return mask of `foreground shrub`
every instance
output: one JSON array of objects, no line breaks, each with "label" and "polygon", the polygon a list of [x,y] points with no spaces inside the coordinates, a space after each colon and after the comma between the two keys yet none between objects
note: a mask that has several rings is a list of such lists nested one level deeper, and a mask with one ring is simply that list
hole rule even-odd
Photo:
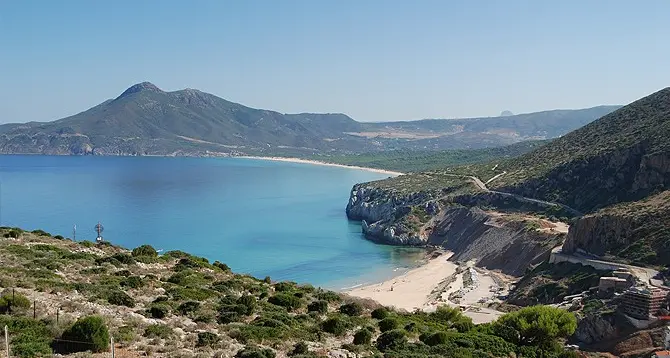
[{"label": "foreground shrub", "polygon": [[261,349],[257,347],[253,346],[248,346],[237,352],[234,358],[275,358],[276,354],[270,349]]},{"label": "foreground shrub", "polygon": [[340,295],[332,291],[322,291],[317,294],[317,299],[322,300],[329,302],[339,302],[342,300],[341,299]]},{"label": "foreground shrub", "polygon": [[309,349],[307,344],[304,342],[298,342],[294,347],[293,351],[288,355],[293,356],[295,356],[309,353]]},{"label": "foreground shrub", "polygon": [[150,314],[152,318],[160,319],[164,318],[168,315],[170,311],[170,307],[166,304],[160,303],[154,303],[156,304],[152,304],[149,310],[149,314]]},{"label": "foreground shrub", "polygon": [[371,341],[372,337],[372,332],[369,330],[364,328],[356,332],[354,336],[353,343],[356,345],[369,345]]},{"label": "foreground shrub", "polygon": [[351,303],[345,304],[341,306],[339,310],[340,312],[349,316],[360,316],[363,312],[363,308],[359,303],[353,302]]},{"label": "foreground shrub", "polygon": [[392,330],[383,333],[379,336],[376,342],[376,345],[379,350],[383,352],[389,350],[396,350],[400,349],[407,344],[407,338],[405,334],[402,330]]},{"label": "foreground shrub", "polygon": [[378,324],[381,332],[385,332],[390,331],[396,329],[400,326],[400,323],[397,318],[391,317],[387,317],[380,321],[379,322]]},{"label": "foreground shrub", "polygon": [[9,312],[16,309],[27,309],[31,307],[31,303],[29,299],[25,296],[16,292],[15,293],[9,292],[5,292],[0,298],[0,313],[4,313]]},{"label": "foreground shrub", "polygon": [[449,335],[445,332],[439,331],[441,332],[436,332],[422,337],[421,341],[425,343],[426,345],[433,346],[446,344],[449,340]]},{"label": "foreground shrub", "polygon": [[110,290],[107,294],[106,298],[109,303],[113,305],[124,306],[132,308],[135,307],[135,302],[133,298],[128,295],[124,292],[119,290]]},{"label": "foreground shrub", "polygon": [[[90,350],[96,353],[107,351],[109,348],[110,337],[109,332],[103,320],[100,316],[87,316],[79,319],[69,328],[62,334],[62,340],[71,341],[63,346],[67,347],[70,353]],[[79,343],[71,343],[73,342],[81,342]]]},{"label": "foreground shrub", "polygon": [[523,308],[517,311],[505,314],[492,324],[492,329],[495,334],[514,344],[521,346],[536,346],[549,349],[555,346],[559,339],[563,339],[572,335],[576,329],[577,325],[577,320],[573,314],[564,310],[558,308],[547,306],[533,306]]},{"label": "foreground shrub", "polygon": [[173,330],[169,326],[162,324],[155,324],[147,327],[145,330],[144,336],[148,338],[156,338],[169,339],[173,334]]},{"label": "foreground shrub", "polygon": [[384,307],[381,307],[376,309],[371,312],[371,317],[376,319],[381,320],[388,317],[389,315],[390,314],[388,309]]},{"label": "foreground shrub", "polygon": [[299,298],[293,295],[284,293],[278,293],[268,299],[268,302],[278,306],[284,307],[290,311],[298,309],[303,305],[303,301]]},{"label": "foreground shrub", "polygon": [[52,356],[51,344],[53,336],[44,322],[24,317],[0,316],[0,327],[7,326],[9,332],[11,353],[12,357],[28,358],[45,356],[43,357]]},{"label": "foreground shrub", "polygon": [[335,335],[340,336],[346,333],[347,327],[347,323],[342,318],[338,317],[332,317],[323,322],[322,329],[326,332],[331,333]]},{"label": "foreground shrub", "polygon": [[309,313],[310,312],[327,313],[328,311],[328,302],[323,300],[319,300],[310,303],[307,308]]},{"label": "foreground shrub", "polygon": [[199,332],[198,334],[198,338],[196,346],[198,347],[202,347],[211,346],[219,342],[220,339],[218,335],[214,333],[210,332]]},{"label": "foreground shrub", "polygon": [[188,301],[183,303],[178,306],[177,311],[182,315],[186,316],[190,314],[194,314],[198,311],[200,307],[200,303],[196,301]]},{"label": "foreground shrub", "polygon": [[133,248],[131,255],[134,257],[151,257],[153,258],[158,256],[158,254],[156,250],[150,245],[142,245],[138,247],[134,249]]}]

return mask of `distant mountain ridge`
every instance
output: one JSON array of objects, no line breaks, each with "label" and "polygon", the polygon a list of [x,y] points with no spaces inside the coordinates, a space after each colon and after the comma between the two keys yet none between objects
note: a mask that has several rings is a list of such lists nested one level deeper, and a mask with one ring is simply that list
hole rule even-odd
[{"label": "distant mountain ridge", "polygon": [[274,111],[250,108],[195,89],[188,89],[166,92],[150,82],[143,82],[131,86],[116,97],[75,115],[51,122],[36,122],[0,125],[0,154],[125,155],[230,155],[245,154],[268,155],[303,155],[319,153],[357,153],[399,149],[432,150],[493,147],[527,140],[553,138],[592,121],[614,110],[619,106],[603,106],[580,110],[563,110],[499,117],[450,120],[425,120],[405,122],[361,123],[342,113],[316,114],[312,113],[284,114]]}]

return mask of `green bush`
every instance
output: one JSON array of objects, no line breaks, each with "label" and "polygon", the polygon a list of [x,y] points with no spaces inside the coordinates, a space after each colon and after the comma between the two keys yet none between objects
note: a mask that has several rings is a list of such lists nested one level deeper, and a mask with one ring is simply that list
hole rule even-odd
[{"label": "green bush", "polygon": [[293,356],[295,356],[309,353],[309,349],[308,345],[304,342],[298,342],[294,347],[293,351],[288,355]]},{"label": "green bush", "polygon": [[[101,316],[86,316],[79,319],[69,328],[63,333],[62,338],[65,341],[71,341],[63,346],[69,348],[69,353],[91,350],[96,353],[107,351],[109,348],[110,337],[109,332]],[[81,342],[79,343],[71,343],[73,342]]]},{"label": "green bush", "polygon": [[234,358],[275,358],[276,354],[270,349],[263,349],[253,346],[248,346],[237,352]]},{"label": "green bush", "polygon": [[29,309],[32,305],[31,301],[25,296],[19,293],[10,291],[4,293],[0,298],[0,313],[4,313],[9,312],[16,309]]},{"label": "green bush", "polygon": [[517,311],[505,314],[492,324],[492,329],[495,334],[508,341],[519,346],[537,346],[543,348],[549,348],[554,346],[559,339],[566,338],[572,335],[576,329],[577,325],[577,320],[573,314],[561,309],[549,306],[533,306],[523,308]]},{"label": "green bush", "polygon": [[283,281],[275,284],[275,291],[278,292],[290,292],[294,291],[297,287],[297,283],[288,281]]},{"label": "green bush", "polygon": [[368,329],[361,329],[354,334],[353,344],[358,345],[369,345],[371,341],[372,337],[372,332]]},{"label": "green bush", "polygon": [[136,335],[134,330],[133,327],[129,326],[120,326],[113,334],[113,336],[115,340],[115,342],[122,343],[129,343],[135,340]]},{"label": "green bush", "polygon": [[109,303],[113,305],[124,306],[132,308],[135,307],[135,302],[133,298],[128,295],[124,292],[119,290],[111,290],[107,292],[106,298]]},{"label": "green bush", "polygon": [[349,316],[359,316],[363,313],[364,309],[359,303],[353,302],[352,303],[348,303],[341,306],[340,306],[339,310],[340,312]]},{"label": "green bush", "polygon": [[391,330],[381,334],[376,341],[376,345],[379,350],[383,352],[389,350],[396,350],[401,348],[407,344],[407,338],[403,330]]},{"label": "green bush", "polygon": [[128,277],[122,281],[121,282],[121,286],[127,287],[135,289],[141,288],[144,284],[143,280],[138,276],[131,276],[129,277]]},{"label": "green bush", "polygon": [[270,276],[266,276],[263,280],[263,282],[267,284],[271,284],[272,282]]},{"label": "green bush", "polygon": [[198,311],[200,307],[200,303],[196,301],[188,301],[183,303],[178,306],[177,311],[182,315],[187,316],[187,315],[196,313]]},{"label": "green bush", "polygon": [[388,317],[390,313],[388,309],[384,307],[381,307],[376,309],[371,312],[371,317],[376,319],[381,320]]},{"label": "green bush", "polygon": [[220,261],[215,261],[213,264],[214,267],[216,267],[225,272],[230,272],[231,270],[229,266],[224,263],[218,262]]},{"label": "green bush", "polygon": [[333,303],[334,302],[340,302],[342,298],[341,297],[340,295],[332,291],[323,291],[318,293],[317,294],[317,299],[322,300]]},{"label": "green bush", "polygon": [[284,293],[277,293],[269,298],[268,301],[272,304],[283,307],[290,311],[298,309],[303,306],[303,301],[299,298],[293,295]]},{"label": "green bush", "polygon": [[198,338],[196,346],[199,347],[213,346],[214,344],[218,343],[220,339],[218,335],[214,333],[210,332],[199,332],[198,334]]},{"label": "green bush", "polygon": [[154,324],[149,326],[145,329],[144,336],[148,338],[158,338],[167,339],[171,338],[173,334],[173,330],[169,326],[162,324]]},{"label": "green bush", "polygon": [[421,341],[427,345],[432,346],[447,344],[449,341],[449,337],[450,337],[448,333],[440,331],[441,332],[436,332],[428,335],[424,338],[423,336],[421,340]]},{"label": "green bush", "polygon": [[378,324],[381,332],[385,332],[390,331],[396,329],[400,326],[400,323],[398,319],[393,317],[389,317],[382,319]]},{"label": "green bush", "polygon": [[326,320],[322,323],[322,327],[323,331],[334,334],[335,335],[340,336],[346,333],[348,324],[345,320],[339,317],[331,317]]},{"label": "green bush", "polygon": [[156,257],[158,256],[158,252],[150,245],[142,245],[138,247],[134,249],[133,248],[131,255],[134,257],[139,257],[143,256],[148,257]]},{"label": "green bush", "polygon": [[7,326],[9,331],[11,352],[12,356],[21,358],[44,357],[50,357],[52,354],[51,346],[53,337],[50,331],[44,322],[25,317],[0,316],[0,327]]},{"label": "green bush", "polygon": [[150,306],[149,311],[150,314],[152,318],[161,319],[165,318],[169,313],[170,312],[170,308],[167,304],[159,303],[155,303]]},{"label": "green bush", "polygon": [[319,300],[311,302],[307,307],[309,313],[310,312],[327,313],[328,311],[328,302],[323,300]]},{"label": "green bush", "polygon": [[254,312],[257,302],[256,298],[254,296],[250,295],[243,295],[237,300],[237,304],[246,307],[246,311],[242,313],[245,315],[250,315]]}]

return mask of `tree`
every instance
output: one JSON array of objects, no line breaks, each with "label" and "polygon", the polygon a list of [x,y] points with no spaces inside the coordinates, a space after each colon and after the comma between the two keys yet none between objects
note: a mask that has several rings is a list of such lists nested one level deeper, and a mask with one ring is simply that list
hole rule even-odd
[{"label": "tree", "polygon": [[148,257],[157,257],[158,255],[157,251],[150,245],[142,245],[132,250],[132,256],[135,257],[145,256]]},{"label": "tree", "polygon": [[110,338],[108,330],[101,316],[86,316],[79,319],[68,329],[62,334],[62,339],[66,341],[81,342],[81,344],[69,344],[65,346],[70,348],[72,352],[76,352],[90,350],[96,353],[106,351],[109,347]]},{"label": "tree", "polygon": [[576,329],[577,325],[577,320],[573,314],[564,310],[548,306],[533,306],[524,308],[520,310],[503,315],[497,321],[492,324],[492,331],[497,335],[512,343],[521,346],[536,346],[544,348],[549,348],[553,347],[558,339],[562,338],[566,338],[572,335]]},{"label": "tree", "polygon": [[353,342],[356,345],[369,345],[371,341],[372,337],[372,333],[369,329],[363,328],[355,333],[354,337]]},{"label": "tree", "polygon": [[377,339],[376,344],[378,349],[383,352],[389,350],[393,350],[401,348],[407,343],[407,338],[404,332],[398,329],[399,330],[393,330],[382,333]]}]

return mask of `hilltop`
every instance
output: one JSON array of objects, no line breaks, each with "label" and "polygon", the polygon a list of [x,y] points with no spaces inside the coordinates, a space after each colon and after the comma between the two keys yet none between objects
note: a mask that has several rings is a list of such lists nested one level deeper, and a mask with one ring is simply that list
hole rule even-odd
[{"label": "hilltop", "polygon": [[437,119],[403,122],[361,123],[343,114],[316,114],[312,113],[284,114],[275,111],[250,108],[195,89],[189,89],[167,92],[147,81],[130,87],[116,97],[75,115],[51,122],[36,122],[0,125],[0,154],[118,155],[235,155],[240,154],[274,156],[278,155],[295,156],[335,153],[341,154],[378,152],[385,150],[434,150],[493,147],[528,140],[554,138],[615,110],[619,106],[602,106],[579,110],[557,110],[503,117],[460,119]]}]

